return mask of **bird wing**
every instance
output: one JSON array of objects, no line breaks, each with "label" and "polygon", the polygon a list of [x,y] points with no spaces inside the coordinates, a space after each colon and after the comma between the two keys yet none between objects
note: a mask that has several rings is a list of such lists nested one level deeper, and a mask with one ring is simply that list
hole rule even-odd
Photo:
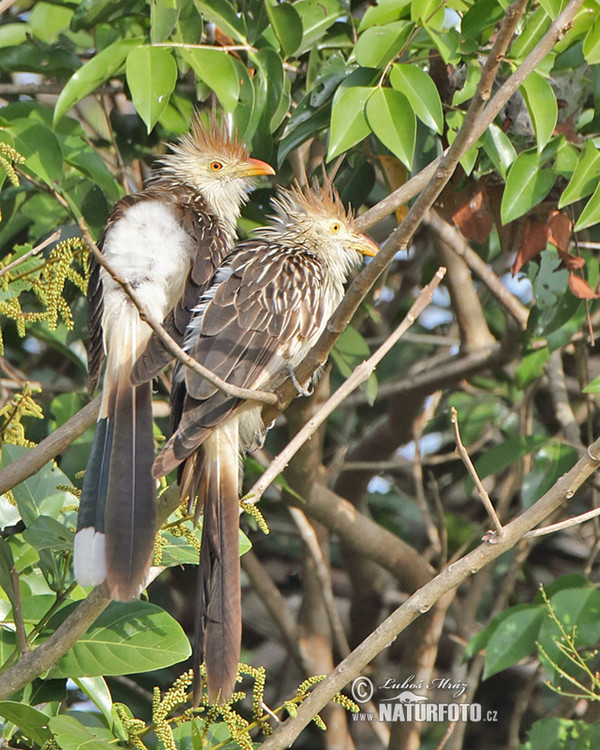
[{"label": "bird wing", "polygon": [[[320,261],[307,252],[253,240],[239,246],[230,263],[231,275],[212,289],[208,300],[196,307],[186,334],[185,349],[198,361],[228,383],[250,389],[272,388],[302,357],[322,329],[327,306],[321,303],[324,273]],[[241,401],[225,394],[209,382],[189,369],[178,365],[172,400],[178,419],[175,433],[155,463],[156,476],[165,466],[167,472],[187,457],[203,442],[208,432],[224,422]]]},{"label": "bird wing", "polygon": [[[176,202],[178,219],[183,229],[194,239],[196,246],[195,258],[186,280],[183,293],[173,310],[169,314],[163,324],[170,336],[181,346],[185,333],[192,316],[192,310],[213,281],[216,270],[232,250],[232,241],[229,234],[216,217],[210,213],[200,195],[181,195]],[[137,384],[151,380],[174,358],[157,336],[153,334],[144,352],[135,364],[131,376],[132,383]]]}]

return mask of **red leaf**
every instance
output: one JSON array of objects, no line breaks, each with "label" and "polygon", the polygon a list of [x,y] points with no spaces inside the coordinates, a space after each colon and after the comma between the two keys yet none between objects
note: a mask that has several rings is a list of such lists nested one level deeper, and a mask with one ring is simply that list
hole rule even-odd
[{"label": "red leaf", "polygon": [[572,232],[572,221],[565,213],[554,209],[550,214],[548,220],[549,233],[547,238],[549,242],[556,246],[559,251],[567,252],[569,245]]},{"label": "red leaf", "polygon": [[464,236],[468,239],[482,244],[488,237],[492,229],[493,223],[486,197],[482,189],[478,188],[475,193],[469,194],[466,190],[456,196],[458,205],[452,216],[454,222]]},{"label": "red leaf", "polygon": [[580,256],[575,256],[565,252],[559,250],[559,255],[563,260],[567,269],[570,271],[581,269],[585,264],[585,259]]},{"label": "red leaf", "polygon": [[575,144],[579,142],[579,140],[575,128],[573,117],[569,117],[562,123],[557,125],[554,131],[555,135],[564,134],[567,140]]},{"label": "red leaf", "polygon": [[521,243],[515,260],[511,269],[513,276],[520,270],[522,266],[546,248],[549,230],[547,224],[531,218],[529,218],[525,226]]},{"label": "red leaf", "polygon": [[571,291],[576,297],[583,299],[595,299],[600,297],[600,294],[594,292],[586,281],[573,273],[569,274],[568,284]]}]

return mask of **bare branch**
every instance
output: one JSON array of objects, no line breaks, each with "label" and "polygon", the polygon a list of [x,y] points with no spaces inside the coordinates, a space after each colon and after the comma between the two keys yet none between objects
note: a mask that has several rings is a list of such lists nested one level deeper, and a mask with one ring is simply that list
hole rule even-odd
[{"label": "bare branch", "polygon": [[56,230],[53,234],[27,252],[22,256],[0,269],[0,277],[19,265],[29,258],[35,255],[52,243],[59,240],[61,235],[61,230]]},{"label": "bare branch", "polygon": [[524,538],[530,538],[543,536],[549,534],[587,522],[587,521],[600,516],[600,508],[595,508],[595,509],[559,522],[537,529],[530,531],[524,535]]},{"label": "bare branch", "polygon": [[[479,477],[464,445],[461,439],[458,423],[458,417],[456,407],[451,407],[451,421],[454,426],[454,431],[457,447],[456,449],[473,481],[489,517],[493,524],[498,537],[502,536],[503,528],[487,492],[484,487]],[[498,541],[495,536],[493,542]]]},{"label": "bare branch", "polygon": [[514,319],[522,329],[526,329],[529,311],[502,283],[498,277],[469,245],[460,232],[440,216],[435,210],[431,209],[423,219],[423,223],[431,229],[456,254],[463,258],[469,267],[478,277],[500,304]]},{"label": "bare branch", "polygon": [[241,388],[228,383],[217,376],[186,353],[165,330],[161,322],[155,319],[143,304],[131,286],[112,266],[97,246],[81,218],[79,224],[85,239],[97,261],[121,287],[137,309],[140,317],[153,331],[172,355],[196,373],[207,380],[224,393],[233,397],[247,400],[251,400],[270,405],[278,404],[278,397],[272,393]]},{"label": "bare branch", "polygon": [[[570,471],[560,477],[554,486],[538,501],[503,528],[503,534],[496,544],[485,542],[456,562],[452,563],[418,590],[400,607],[396,610],[319,684],[299,707],[296,716],[284,722],[262,745],[263,750],[280,750],[291,746],[302,730],[333,696],[351,680],[391,641],[412,622],[432,607],[445,594],[458,586],[470,576],[513,547],[522,539],[525,533],[536,526],[564,503],[565,499],[570,499],[581,486],[599,466],[599,462],[586,453]],[[600,450],[600,438],[589,447],[593,455]]]}]

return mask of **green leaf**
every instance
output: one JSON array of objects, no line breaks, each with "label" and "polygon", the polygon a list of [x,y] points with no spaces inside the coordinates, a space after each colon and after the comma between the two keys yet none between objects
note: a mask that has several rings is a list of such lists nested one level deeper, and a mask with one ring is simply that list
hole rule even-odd
[{"label": "green leaf", "polygon": [[517,369],[515,381],[518,388],[523,390],[540,376],[543,372],[543,368],[551,353],[547,346],[540,349],[526,354],[522,359],[520,364]]},{"label": "green leaf", "polygon": [[556,173],[549,168],[541,169],[539,156],[531,150],[520,154],[512,165],[508,175],[501,204],[501,216],[503,225],[523,215],[543,200],[552,188],[556,179]]},{"label": "green leaf", "polygon": [[112,750],[114,746],[106,735],[106,731],[101,727],[86,726],[72,715],[58,715],[50,718],[49,725],[56,742],[62,750]]},{"label": "green leaf", "polygon": [[571,469],[577,460],[578,456],[576,449],[558,442],[552,442],[542,447],[534,459],[533,466],[524,476],[521,489],[521,497],[524,508],[529,507],[544,495],[556,482],[562,475]]},{"label": "green leaf", "polygon": [[105,718],[109,727],[113,726],[112,707],[112,699],[110,691],[103,677],[100,676],[96,677],[80,677],[73,680],[80,689],[96,706],[101,712]]},{"label": "green leaf", "polygon": [[23,23],[13,23],[0,26],[0,48],[5,47],[16,46],[21,44],[26,41],[28,30],[27,24]]},{"label": "green leaf", "polygon": [[576,166],[572,176],[561,196],[558,207],[561,208],[592,193],[597,186],[600,175],[600,152],[591,139],[587,140],[583,150],[580,155]]},{"label": "green leaf", "polygon": [[14,701],[2,701],[0,704],[0,717],[16,725],[24,735],[40,745],[42,745],[51,739],[51,733],[48,727],[48,717],[40,711],[26,704]]},{"label": "green leaf", "polygon": [[433,80],[420,68],[415,65],[403,64],[394,64],[391,69],[390,82],[393,88],[406,96],[415,114],[424,124],[437,132],[442,133],[444,121],[441,100]]},{"label": "green leaf", "polygon": [[[156,670],[182,661],[190,655],[190,644],[181,627],[167,612],[152,604],[141,601],[124,603],[112,602],[84,635],[57,663],[51,670],[51,677],[87,677],[128,674]],[[65,608],[60,613],[62,622],[69,608]],[[47,629],[53,631],[52,620]]]},{"label": "green leaf", "polygon": [[55,185],[61,182],[63,175],[63,154],[57,138],[49,127],[32,119],[17,119],[12,122],[12,131],[14,135],[14,147],[26,158],[25,166],[34,175],[49,185]]},{"label": "green leaf", "polygon": [[374,26],[367,29],[359,38],[354,51],[357,62],[364,67],[382,68],[397,56],[404,46],[409,38],[414,25],[406,21],[398,21],[384,26]]},{"label": "green leaf", "polygon": [[373,132],[386,147],[404,163],[407,168],[411,171],[416,138],[416,118],[406,97],[397,90],[385,88],[377,88],[366,102],[366,116],[368,124]]},{"label": "green leaf", "polygon": [[597,18],[589,29],[585,37],[583,44],[583,53],[588,63],[592,65],[600,62],[600,18]]},{"label": "green leaf", "polygon": [[327,160],[330,160],[362,140],[371,132],[365,113],[366,103],[375,90],[374,88],[361,86],[345,88],[340,95],[336,94],[332,106],[330,136]]},{"label": "green leaf", "polygon": [[[69,485],[70,481],[66,475],[58,469],[54,463],[50,462],[36,473],[13,488],[13,494],[18,506],[20,515],[26,526],[31,525],[37,517],[44,514],[57,518],[63,507],[66,492],[57,489],[57,485]],[[20,446],[4,445],[2,449],[2,467],[7,465],[28,453],[30,449]]]},{"label": "green leaf", "polygon": [[294,8],[301,18],[303,33],[301,45],[295,52],[297,57],[310,49],[321,40],[326,30],[339,18],[346,14],[346,10],[339,0],[300,0],[294,3]]},{"label": "green leaf", "polygon": [[487,643],[483,680],[515,664],[534,650],[539,631],[547,612],[542,605],[527,605],[521,608],[515,608],[498,624]]},{"label": "green leaf", "polygon": [[222,52],[218,50],[203,49],[182,50],[182,56],[191,67],[199,78],[214,91],[224,108],[229,112],[233,111],[237,105],[240,89],[239,78],[233,61],[227,52]]},{"label": "green leaf", "polygon": [[583,209],[575,225],[574,229],[576,232],[600,222],[600,182],[595,189],[593,194]]},{"label": "green leaf", "polygon": [[63,551],[71,549],[73,544],[74,537],[74,533],[63,524],[51,517],[44,515],[40,515],[23,531],[23,536],[27,542],[39,552],[44,549]]},{"label": "green leaf", "polygon": [[16,601],[16,594],[11,573],[14,567],[14,561],[12,551],[10,546],[5,539],[0,538],[0,587],[5,593],[14,609]]},{"label": "green leaf", "polygon": [[583,388],[583,393],[600,393],[600,375],[591,380],[588,385]]},{"label": "green leaf", "polygon": [[281,48],[284,57],[288,57],[294,53],[301,43],[303,35],[302,22],[300,17],[294,6],[288,3],[283,3],[276,5],[271,4],[270,0],[265,0],[265,5],[271,26],[276,36]]},{"label": "green leaf", "polygon": [[551,20],[546,13],[543,8],[539,7],[535,10],[527,14],[527,22],[523,25],[521,33],[512,44],[510,48],[510,57],[513,59],[522,59],[526,57],[536,45],[549,28]]},{"label": "green leaf", "polygon": [[412,0],[378,0],[376,5],[367,7],[366,11],[360,21],[358,28],[358,33],[361,33],[373,25],[386,25],[406,16],[412,2]]},{"label": "green leaf", "polygon": [[556,126],[558,114],[558,107],[555,94],[551,86],[542,75],[534,71],[523,83],[520,88],[529,112],[536,136],[538,153],[540,153],[551,137]]},{"label": "green leaf", "polygon": [[166,42],[177,24],[180,13],[180,9],[176,0],[154,0],[151,4],[150,10],[151,28],[151,40],[152,44]]},{"label": "green leaf", "polygon": [[222,31],[233,38],[237,42],[241,44],[247,44],[247,29],[245,19],[243,14],[237,14],[233,6],[226,0],[194,0],[194,5],[205,19],[212,22]]},{"label": "green leaf", "polygon": [[140,45],[141,40],[121,40],[114,43],[95,56],[72,75],[62,90],[55,105],[53,121],[55,125],[66,113],[73,106],[109,79],[121,66],[131,50]]},{"label": "green leaf", "polygon": [[127,56],[126,71],[127,82],[131,92],[133,103],[138,113],[146,125],[149,134],[165,109],[177,82],[177,66],[171,52],[164,48],[148,46],[141,46],[132,50]]},{"label": "green leaf", "polygon": [[452,101],[452,105],[455,107],[471,99],[475,93],[481,77],[481,63],[477,60],[472,60],[467,63],[466,79],[463,87],[454,93]]},{"label": "green leaf", "polygon": [[491,124],[487,129],[484,135],[482,144],[485,152],[496,169],[504,180],[511,165],[517,156],[514,146],[506,134],[496,124]]},{"label": "green leaf", "polygon": [[[525,456],[538,450],[543,445],[548,442],[548,436],[538,434],[526,437],[521,436],[509,438],[491,448],[474,463],[478,476],[482,479],[493,474],[496,474],[515,463]],[[465,489],[469,494],[473,489],[473,483],[469,476],[465,482]]]}]

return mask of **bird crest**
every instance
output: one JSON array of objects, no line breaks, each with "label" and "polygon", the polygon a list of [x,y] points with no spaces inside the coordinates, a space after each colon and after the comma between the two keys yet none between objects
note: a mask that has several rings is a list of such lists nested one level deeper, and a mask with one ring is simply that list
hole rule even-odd
[{"label": "bird crest", "polygon": [[274,218],[285,223],[289,223],[290,217],[298,218],[304,215],[327,219],[335,218],[343,222],[351,232],[354,227],[354,219],[351,209],[346,210],[336,189],[329,179],[325,178],[322,185],[315,179],[310,186],[302,186],[295,184],[286,189],[280,188],[278,196],[272,200],[272,204],[276,212]]}]

